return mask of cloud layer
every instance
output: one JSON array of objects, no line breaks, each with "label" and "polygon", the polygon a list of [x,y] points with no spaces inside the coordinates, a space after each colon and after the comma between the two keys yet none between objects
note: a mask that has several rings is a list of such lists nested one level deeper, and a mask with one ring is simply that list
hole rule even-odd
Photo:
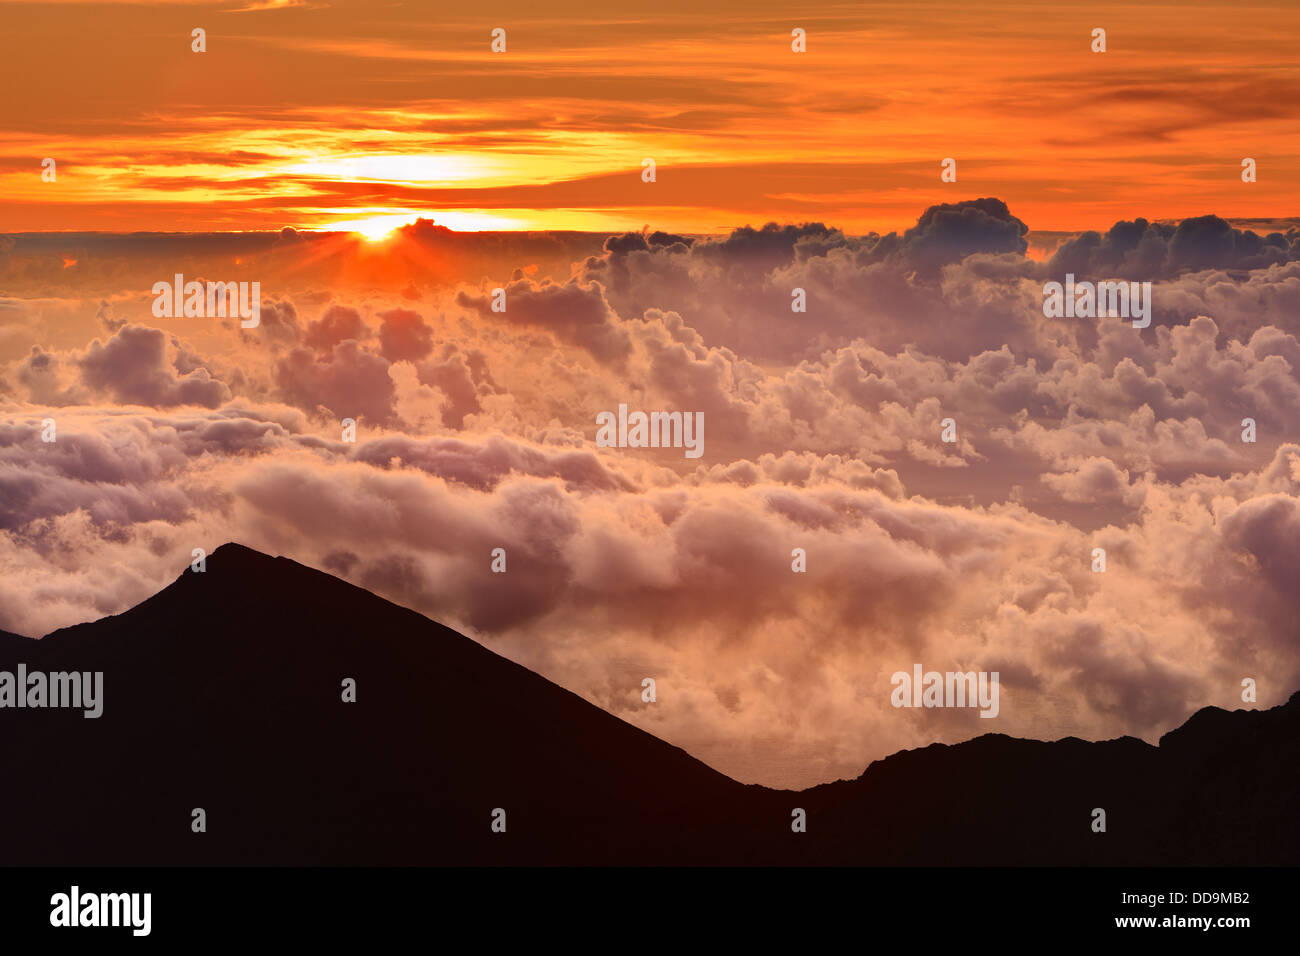
[{"label": "cloud layer", "polygon": [[[248,256],[247,269],[264,265],[262,326],[248,331],[225,319],[154,320],[144,290],[171,272],[124,255],[131,284],[108,291],[104,264],[89,256],[93,293],[60,276],[0,302],[6,335],[0,343],[0,628],[33,635],[125,609],[176,577],[194,549],[234,540],[324,568],[454,626],[743,780],[796,787],[852,774],[892,750],[994,730],[1028,737],[1157,735],[1201,705],[1239,706],[1242,677],[1259,680],[1261,706],[1283,701],[1300,683],[1296,534],[1300,527],[1300,257],[1295,234],[1256,236],[1209,217],[1168,227],[1137,221],[1066,239],[1047,260],[1027,259],[1026,226],[997,199],[934,206],[902,233],[853,237],[825,224],[769,225],[711,239],[649,232],[573,241],[569,274],[509,247],[454,280],[361,274],[326,283],[310,268],[324,240],[286,239]],[[1064,275],[1153,281],[1154,322],[1143,331],[1117,319],[1044,319],[1041,284]],[[1004,698],[996,721],[972,712],[891,708],[890,674],[912,668],[999,670]],[[618,408],[704,412],[706,451],[596,447],[595,415]],[[412,227],[393,256],[417,262],[431,241],[454,249],[456,237]],[[188,265],[188,274],[221,275],[226,249]],[[641,678],[657,679],[659,702],[641,703]],[[494,548],[506,549],[508,572],[490,571]],[[1092,571],[1094,548],[1106,549],[1106,572]],[[793,289],[805,290],[807,312],[792,311]],[[795,548],[806,553],[807,572],[792,572]]]}]

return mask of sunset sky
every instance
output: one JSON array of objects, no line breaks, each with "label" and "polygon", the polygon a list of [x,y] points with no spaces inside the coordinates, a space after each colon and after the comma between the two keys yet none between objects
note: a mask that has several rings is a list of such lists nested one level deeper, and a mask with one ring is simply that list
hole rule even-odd
[{"label": "sunset sky", "polygon": [[[1298,5],[1294,3],[893,3],[663,2],[592,7],[584,0],[471,4],[376,2],[0,2],[0,230],[175,231],[359,228],[374,234],[419,215],[455,229],[661,229],[714,234],[749,222],[823,220],[856,232],[904,228],[929,204],[976,195],[996,195],[1036,230],[1102,228],[1120,217],[1173,219],[1212,212],[1232,220],[1295,213],[1300,189]],[[947,156],[958,160],[958,184],[940,183],[939,164]],[[1259,182],[1240,182],[1241,158],[1258,160]],[[490,31],[507,30],[507,53],[490,52]],[[1094,27],[1107,30],[1107,53],[1089,51]],[[207,30],[207,53],[190,52],[194,27]],[[57,161],[57,183],[41,182],[40,161]],[[790,51],[794,27],[807,31],[807,53]],[[645,157],[659,164],[656,184],[640,181]]]},{"label": "sunset sky", "polygon": [[[194,553],[233,541],[320,568],[454,628],[742,781],[801,787],[851,775],[896,750],[997,732],[1033,738],[1159,736],[1205,704],[1240,708],[1242,678],[1258,679],[1261,708],[1300,689],[1300,186],[1300,4],[914,3],[350,3],[0,3],[0,629],[31,637],[127,610],[173,582]],[[890,675],[923,667],[1000,673],[1001,708],[995,720],[964,709],[893,709]],[[598,444],[596,422],[620,406],[702,415],[703,453]],[[1044,311],[1044,285],[1067,277],[1150,284],[1150,323]],[[261,323],[158,310],[153,288],[175,278],[257,284]],[[207,53],[190,52],[192,28],[207,29]],[[507,30],[507,53],[489,52],[494,27]],[[807,54],[790,51],[793,28],[807,30]],[[1107,30],[1107,53],[1089,51],[1095,27]],[[957,182],[940,181],[943,158],[957,159]],[[508,574],[490,570],[494,549],[509,553]],[[1242,158],[1257,160],[1258,182],[1242,182]],[[640,698],[646,676],[658,680],[658,703]],[[42,182],[43,158],[56,159],[57,181]]]}]

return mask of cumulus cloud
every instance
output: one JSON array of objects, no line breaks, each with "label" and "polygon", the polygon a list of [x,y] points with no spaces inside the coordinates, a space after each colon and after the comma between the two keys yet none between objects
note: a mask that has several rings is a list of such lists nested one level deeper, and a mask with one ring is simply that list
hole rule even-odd
[{"label": "cumulus cloud", "polygon": [[382,313],[379,333],[382,355],[391,361],[422,359],[433,350],[433,332],[423,321],[418,313],[407,309],[393,309]]},{"label": "cumulus cloud", "polygon": [[334,346],[346,340],[363,338],[366,332],[366,328],[361,316],[356,309],[341,305],[332,305],[319,319],[309,323],[303,337],[304,344],[319,351],[328,353]]},{"label": "cumulus cloud", "polygon": [[[169,358],[167,336],[159,329],[133,325],[121,327],[105,344],[95,339],[77,360],[84,384],[121,403],[159,406],[196,405],[214,407],[231,398],[230,388],[214,377],[200,359],[183,350]],[[179,344],[173,340],[170,344],[175,353]]]},{"label": "cumulus cloud", "polygon": [[346,339],[332,346],[324,357],[319,357],[309,348],[294,348],[277,363],[275,374],[276,385],[287,401],[309,409],[317,409],[336,419],[351,418],[377,424],[386,424],[393,420],[395,387],[388,373],[389,364],[380,356],[360,347],[354,339]]},{"label": "cumulus cloud", "polygon": [[627,334],[609,307],[598,284],[583,284],[574,280],[562,284],[544,280],[539,284],[528,278],[519,278],[504,287],[504,311],[493,312],[494,294],[475,295],[465,292],[457,293],[457,303],[484,318],[497,317],[511,323],[535,326],[550,331],[563,343],[581,347],[599,359],[614,363],[626,357],[630,348]]},{"label": "cumulus cloud", "polygon": [[[0,628],[34,634],[125,609],[170,582],[197,548],[234,540],[326,569],[449,624],[742,779],[795,787],[859,773],[870,760],[905,747],[997,730],[1027,737],[1157,735],[1201,705],[1239,706],[1240,678],[1261,675],[1261,705],[1283,701],[1300,682],[1294,573],[1300,516],[1300,268],[1293,236],[1243,234],[1210,216],[1170,226],[1137,220],[1063,240],[1046,262],[1027,258],[1027,227],[995,198],[934,206],[903,234],[848,236],[825,223],[771,224],[709,239],[648,231],[596,239],[465,237],[422,223],[401,234],[446,274],[323,285],[318,274],[268,284],[260,329],[207,320],[151,324],[147,297],[131,288],[58,301],[20,299],[0,363]],[[996,727],[966,711],[897,711],[889,706],[889,675],[919,662],[928,668],[1000,670],[1004,697]],[[1157,320],[1147,330],[1113,319],[1045,319],[1041,283],[1064,271],[1153,281]],[[704,456],[688,460],[678,448],[597,448],[595,415],[618,408],[704,413]],[[252,264],[284,266],[334,247],[306,235],[269,238]],[[656,676],[662,708],[638,707],[641,677]],[[490,572],[492,549],[506,549],[509,573]],[[342,441],[341,419],[358,420],[357,441]],[[1108,552],[1104,575],[1090,567],[1096,547]],[[58,441],[40,440],[45,419],[58,423]],[[806,293],[807,312],[792,311],[794,288]],[[546,268],[568,255],[570,275]]]},{"label": "cumulus cloud", "polygon": [[1151,223],[1144,219],[1117,222],[1104,234],[1089,230],[1061,244],[1050,259],[1047,268],[1049,274],[1075,273],[1079,277],[1117,277],[1134,280],[1168,279],[1183,273],[1207,270],[1255,270],[1300,259],[1300,234],[1293,231],[1288,235],[1276,232],[1261,236],[1252,231],[1236,229],[1220,217],[1208,215],[1186,219],[1176,223]]}]

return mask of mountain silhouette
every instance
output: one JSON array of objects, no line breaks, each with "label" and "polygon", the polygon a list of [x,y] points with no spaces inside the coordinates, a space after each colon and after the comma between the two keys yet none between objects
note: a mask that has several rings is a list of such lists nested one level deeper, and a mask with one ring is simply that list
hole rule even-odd
[{"label": "mountain silhouette", "polygon": [[[1273,710],[1228,712],[1207,707],[1153,746],[1129,737],[1093,743],[1071,738],[1049,743],[991,734],[962,743],[901,752],[871,764],[861,776],[796,792],[742,784],[454,631],[330,575],[229,543],[154,596],[119,615],[57,631],[38,641],[0,632],[0,671],[103,671],[103,715],[87,720],[80,710],[0,709],[0,813],[9,825],[0,840],[0,865],[508,864],[995,864],[1292,864],[1299,862],[1300,694]],[[807,832],[791,832],[793,809],[806,811]],[[1093,808],[1106,810],[1106,833],[1092,832]],[[356,703],[342,702],[343,680],[356,681]],[[204,810],[207,832],[192,832],[194,809]],[[505,833],[491,829],[496,809],[505,813]]]}]

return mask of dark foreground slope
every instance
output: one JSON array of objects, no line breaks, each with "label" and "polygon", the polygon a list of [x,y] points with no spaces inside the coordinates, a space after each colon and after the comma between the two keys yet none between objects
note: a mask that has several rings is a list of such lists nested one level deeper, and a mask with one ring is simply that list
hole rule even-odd
[{"label": "dark foreground slope", "polygon": [[[230,544],[210,555],[205,574],[184,573],[173,585],[122,615],[56,632],[38,642],[1,635],[0,670],[104,671],[104,716],[90,721],[77,712],[0,709],[0,864],[601,863],[633,864],[858,863],[1057,863],[1300,863],[1296,809],[1300,786],[1300,696],[1269,712],[1203,710],[1154,748],[1138,740],[1038,742],[991,735],[961,744],[904,752],[872,764],[861,777],[796,793],[739,785],[691,757],[446,628],[321,572]],[[807,811],[808,833],[791,833],[791,810]],[[1094,807],[1107,810],[1107,833],[1091,832]],[[357,703],[341,702],[342,679],[357,681]],[[192,809],[206,811],[207,833],[191,832]],[[506,833],[491,831],[493,809],[506,810]]]}]

